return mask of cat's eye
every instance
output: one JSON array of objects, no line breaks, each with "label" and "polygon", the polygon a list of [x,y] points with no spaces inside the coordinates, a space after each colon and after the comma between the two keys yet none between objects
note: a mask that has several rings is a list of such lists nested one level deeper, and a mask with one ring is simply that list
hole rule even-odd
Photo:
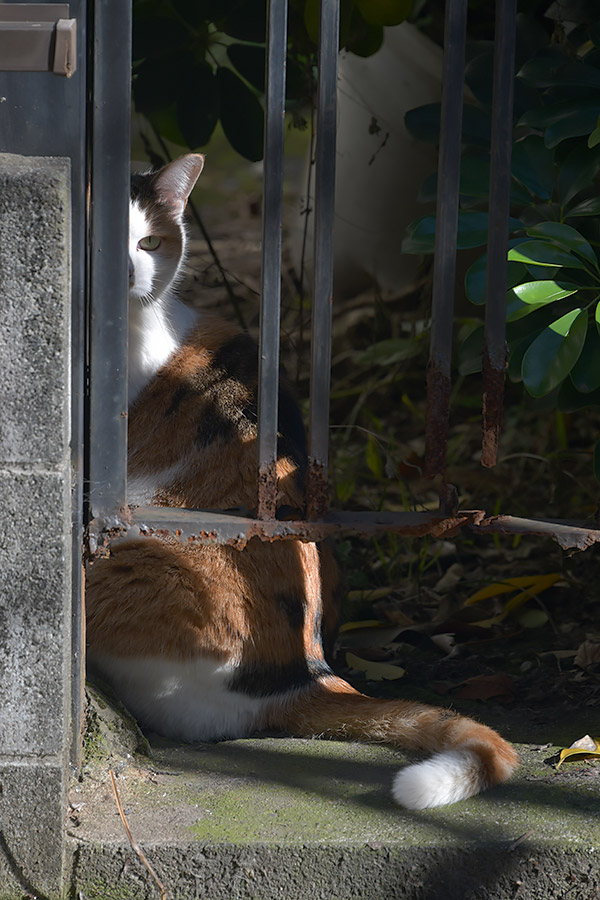
[{"label": "cat's eye", "polygon": [[138,248],[148,251],[152,251],[157,250],[161,243],[161,238],[155,235],[150,235],[141,239],[138,243]]}]

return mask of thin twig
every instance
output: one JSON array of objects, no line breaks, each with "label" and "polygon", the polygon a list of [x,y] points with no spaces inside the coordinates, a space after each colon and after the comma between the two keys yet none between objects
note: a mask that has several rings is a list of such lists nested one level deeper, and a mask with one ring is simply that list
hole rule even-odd
[{"label": "thin twig", "polygon": [[149,862],[133,836],[124,813],[116,785],[116,781],[113,770],[109,770],[112,786],[117,807],[119,814],[131,846],[143,865],[151,876],[161,893],[161,900],[166,900],[167,896],[166,889]]}]

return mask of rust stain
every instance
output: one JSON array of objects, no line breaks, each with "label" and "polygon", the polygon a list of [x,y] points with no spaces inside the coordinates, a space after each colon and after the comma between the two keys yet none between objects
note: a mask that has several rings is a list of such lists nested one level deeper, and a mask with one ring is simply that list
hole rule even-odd
[{"label": "rust stain", "polygon": [[258,492],[257,515],[259,519],[270,520],[276,518],[277,494],[277,464],[275,459],[269,462],[260,466],[258,474]]},{"label": "rust stain", "polygon": [[324,465],[316,459],[309,460],[306,481],[306,497],[307,519],[314,520],[322,519],[327,513],[329,505],[327,473]]},{"label": "rust stain", "polygon": [[505,375],[508,357],[506,352],[502,367],[493,366],[486,348],[483,357],[483,427],[481,464],[488,468],[496,466],[498,444],[502,420]]},{"label": "rust stain", "polygon": [[445,474],[447,440],[451,383],[449,376],[434,362],[430,362],[427,374],[427,409],[425,459],[425,468],[424,473],[427,478]]}]

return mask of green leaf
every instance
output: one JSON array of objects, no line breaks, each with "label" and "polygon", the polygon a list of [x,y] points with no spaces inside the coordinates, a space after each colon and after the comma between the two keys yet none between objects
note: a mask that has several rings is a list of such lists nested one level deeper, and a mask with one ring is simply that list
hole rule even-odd
[{"label": "green leaf", "polygon": [[600,71],[594,68],[572,60],[565,50],[557,46],[553,46],[542,51],[524,64],[517,77],[538,88],[577,87],[588,89],[593,88],[600,88]]},{"label": "green leaf", "polygon": [[349,34],[346,43],[346,48],[351,52],[360,57],[365,58],[369,57],[379,50],[383,42],[384,33],[382,26],[369,24],[365,21],[356,8],[353,8],[349,29]]},{"label": "green leaf", "polygon": [[410,14],[412,9],[412,0],[356,0],[356,4],[364,20],[370,25],[387,26],[397,25],[404,21]]},{"label": "green leaf", "polygon": [[[424,105],[408,111],[404,118],[405,125],[410,134],[416,139],[435,144],[439,143],[440,135],[441,107],[440,103]],[[489,146],[491,129],[491,117],[478,107],[466,103],[463,108],[462,131],[463,141],[473,144]]]},{"label": "green leaf", "polygon": [[543,138],[531,135],[519,141],[513,145],[511,169],[514,176],[540,199],[547,200],[551,198],[554,187],[554,154],[544,146]]},{"label": "green leaf", "polygon": [[262,46],[243,44],[232,44],[227,47],[227,54],[231,62],[239,74],[260,92],[264,92],[265,88],[265,48]]},{"label": "green leaf", "polygon": [[527,234],[532,237],[546,239],[561,248],[574,252],[589,262],[593,267],[598,268],[598,260],[594,251],[586,239],[575,228],[562,223],[547,221],[527,228]]},{"label": "green leaf", "polygon": [[359,355],[357,362],[361,365],[370,366],[374,365],[389,366],[394,365],[399,362],[412,358],[420,354],[422,349],[421,344],[413,339],[390,338],[373,344],[369,348]]},{"label": "green leaf", "polygon": [[557,181],[557,192],[560,202],[564,206],[580,191],[591,185],[600,168],[600,146],[590,149],[584,144],[579,144],[562,162],[560,166]]},{"label": "green leaf", "polygon": [[600,144],[600,126],[596,126],[591,133],[588,138],[587,144],[588,148],[592,148]]},{"label": "green leaf", "polygon": [[[176,106],[177,122],[188,147],[194,149],[208,143],[219,118],[219,96],[216,77],[210,66],[205,63],[200,63],[189,70],[181,80],[178,87]],[[202,103],[197,102],[198,96],[202,96]]]},{"label": "green leaf", "polygon": [[529,314],[534,310],[573,294],[579,289],[579,285],[559,283],[552,281],[534,281],[517,285],[507,293],[507,308],[506,313],[507,321],[515,321]]},{"label": "green leaf", "polygon": [[548,622],[548,614],[540,609],[528,609],[519,613],[516,617],[521,626],[528,629],[541,627]]},{"label": "green leaf", "polygon": [[368,468],[374,476],[380,480],[383,476],[383,460],[379,446],[375,438],[371,435],[369,435],[366,450],[366,460]]},{"label": "green leaf", "polygon": [[[476,305],[484,305],[486,301],[487,261],[487,254],[484,254],[475,261],[467,271],[465,278],[465,289],[468,299]],[[526,275],[527,270],[521,263],[513,262],[507,262],[506,275],[507,273],[507,281],[506,286],[507,290],[520,283]]]},{"label": "green leaf", "polygon": [[547,128],[544,136],[544,140],[547,147],[552,148],[556,146],[564,140],[578,136],[589,135],[595,128],[600,108],[600,103],[597,102],[595,106],[587,109],[577,108],[573,109],[570,115],[566,115],[562,118],[551,125]]},{"label": "green leaf", "polygon": [[582,201],[569,209],[565,214],[565,218],[569,218],[581,216],[596,216],[600,215],[600,197],[592,197]]},{"label": "green leaf", "polygon": [[571,380],[579,392],[587,394],[600,388],[600,335],[596,328],[589,328],[587,332],[586,337],[581,353],[570,374]]},{"label": "green leaf", "polygon": [[569,312],[545,328],[524,354],[521,370],[525,387],[532,396],[539,397],[546,395],[559,385],[569,373],[580,355],[585,340],[587,329],[587,310],[576,309]]},{"label": "green leaf", "polygon": [[600,113],[600,98],[595,97],[591,99],[579,99],[575,102],[571,99],[535,108],[527,111],[521,118],[517,124],[521,126],[525,126],[542,129],[568,118],[572,115],[574,111],[579,112],[595,110],[597,118]]},{"label": "green leaf", "polygon": [[[484,245],[487,241],[488,216],[485,212],[459,211],[458,216],[458,223],[457,246],[459,250],[472,248]],[[425,216],[413,222],[407,227],[406,236],[402,243],[402,253],[433,253],[435,244],[435,216]],[[512,232],[523,227],[520,221],[511,217],[509,221],[509,227]]]},{"label": "green leaf", "polygon": [[548,242],[540,240],[534,240],[525,242],[516,247],[509,250],[508,259],[524,263],[528,265],[562,267],[585,269],[584,263],[577,257],[560,249]]},{"label": "green leaf", "polygon": [[232,147],[248,160],[255,161],[262,159],[263,149],[264,116],[262,107],[256,96],[240,78],[230,69],[220,66],[217,70],[217,83],[219,91],[221,123],[225,134]]}]

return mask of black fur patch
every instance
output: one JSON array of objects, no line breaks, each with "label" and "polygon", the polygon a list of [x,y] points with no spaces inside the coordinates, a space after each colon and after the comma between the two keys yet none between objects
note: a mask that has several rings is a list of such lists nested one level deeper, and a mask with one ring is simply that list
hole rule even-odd
[{"label": "black fur patch", "polygon": [[175,414],[178,412],[181,405],[184,400],[192,395],[192,392],[189,387],[182,385],[175,390],[169,407],[166,412],[166,416],[170,416]]},{"label": "black fur patch", "polygon": [[263,697],[283,693],[308,686],[322,676],[331,674],[331,669],[323,660],[311,659],[291,662],[284,666],[241,666],[228,684],[230,690],[256,697]]},{"label": "black fur patch", "polygon": [[304,626],[305,616],[305,606],[304,599],[300,596],[296,594],[286,593],[281,593],[276,597],[276,601],[286,614],[290,626],[294,629],[300,629]]},{"label": "black fur patch", "polygon": [[212,368],[224,371],[226,375],[246,385],[256,381],[258,365],[258,348],[256,342],[247,334],[242,332],[223,344],[215,353],[212,362]]},{"label": "black fur patch", "polygon": [[234,438],[236,430],[235,424],[231,419],[224,415],[215,402],[211,402],[204,407],[202,418],[198,426],[196,440],[199,447],[207,447],[216,440],[220,438],[225,442],[232,440]]}]

